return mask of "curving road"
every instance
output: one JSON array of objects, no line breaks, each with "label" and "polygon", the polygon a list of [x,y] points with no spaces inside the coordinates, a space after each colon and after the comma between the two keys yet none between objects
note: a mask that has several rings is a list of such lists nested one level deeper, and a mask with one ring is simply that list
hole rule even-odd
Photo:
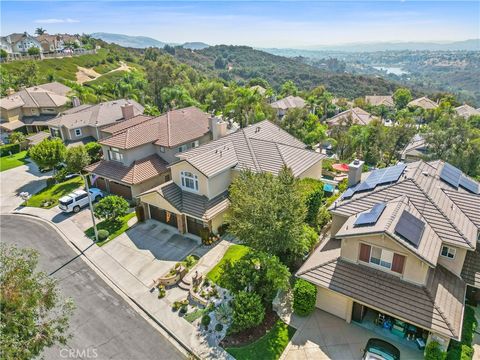
[{"label": "curving road", "polygon": [[122,360],[167,359],[180,359],[185,358],[170,342],[103,281],[64,241],[51,225],[35,219],[19,215],[0,215],[0,233],[2,242],[36,249],[39,253],[39,268],[58,279],[63,295],[72,297],[76,305],[75,313],[71,321],[70,329],[73,336],[66,347],[60,346],[49,349],[43,354],[45,359],[118,359]]}]

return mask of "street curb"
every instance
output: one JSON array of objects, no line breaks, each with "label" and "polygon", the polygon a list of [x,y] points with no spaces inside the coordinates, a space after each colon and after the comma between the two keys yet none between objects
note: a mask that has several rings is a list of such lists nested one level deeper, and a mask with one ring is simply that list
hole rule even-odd
[{"label": "street curb", "polygon": [[197,359],[201,359],[194,351],[166,327],[160,322],[149,312],[133,298],[124,290],[111,279],[94,261],[87,257],[85,253],[91,246],[96,244],[94,242],[89,246],[86,249],[82,250],[72,241],[65,234],[55,223],[48,221],[37,215],[24,213],[15,211],[10,215],[21,215],[34,218],[43,222],[50,224],[61,236],[64,240],[70,244],[82,255],[84,259],[88,260],[88,263],[96,269],[94,270],[99,272],[115,286],[120,292],[137,306],[150,319],[160,327],[168,336],[176,341],[176,344],[173,345],[178,348],[177,344],[182,348],[184,355],[193,355]]}]

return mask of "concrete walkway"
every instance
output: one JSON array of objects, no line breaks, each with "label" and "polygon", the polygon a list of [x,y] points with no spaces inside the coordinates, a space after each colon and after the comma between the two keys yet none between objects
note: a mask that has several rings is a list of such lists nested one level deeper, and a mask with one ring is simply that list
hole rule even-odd
[{"label": "concrete walkway", "polygon": [[56,212],[50,210],[26,207],[18,209],[17,213],[37,217],[53,223],[62,235],[78,248],[93,265],[106,276],[123,292],[169,333],[193,353],[201,359],[231,359],[233,358],[220,347],[213,347],[209,345],[206,338],[202,336],[195,326],[180,317],[171,310],[171,302],[167,299],[158,299],[155,292],[136,277],[103,249],[97,246],[68,218],[60,222],[55,221]]}]

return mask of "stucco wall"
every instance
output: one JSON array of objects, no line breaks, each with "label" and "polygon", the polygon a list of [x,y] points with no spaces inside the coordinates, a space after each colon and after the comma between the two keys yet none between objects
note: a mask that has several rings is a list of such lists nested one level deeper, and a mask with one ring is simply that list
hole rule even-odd
[{"label": "stucco wall", "polygon": [[75,140],[79,140],[86,137],[92,136],[97,139],[95,128],[88,126],[84,126],[86,127],[79,127],[78,129],[82,130],[81,131],[81,135],[76,137],[75,133],[75,129],[77,129],[77,128],[69,129],[64,128],[68,133],[68,139],[75,141]]},{"label": "stucco wall", "polygon": [[[342,239],[341,252],[342,259],[343,258],[356,263],[358,262],[359,248],[361,242],[390,250],[407,257],[404,265],[404,273],[401,275],[403,280],[412,282],[418,284],[425,284],[427,277],[429,267],[422,261],[403,247],[399,245],[393,240],[387,236],[382,235],[370,236],[366,236],[344,239]],[[389,273],[394,275],[397,273],[386,270]],[[382,268],[371,265],[378,270]]]},{"label": "stucco wall", "polygon": [[136,197],[140,194],[144,192],[162,184],[165,182],[165,174],[163,174],[154,177],[150,179],[139,184],[133,185],[132,188],[132,197],[134,198]]},{"label": "stucco wall", "polygon": [[306,178],[321,179],[322,175],[322,161],[320,160],[314,165],[309,168],[299,175],[299,178]]},{"label": "stucco wall", "polygon": [[443,256],[439,256],[438,261],[438,263],[442,265],[449,270],[459,276],[462,270],[467,251],[468,250],[464,249],[456,248],[456,252],[455,257],[454,259],[450,259]]},{"label": "stucco wall", "polygon": [[123,161],[126,166],[128,166],[136,160],[139,160],[155,153],[155,146],[152,144],[146,144],[132,149],[122,150],[123,156]]},{"label": "stucco wall", "polygon": [[[163,159],[169,163],[172,163],[180,160],[176,156],[177,153],[178,155],[178,148],[183,144],[181,144],[174,147],[170,148],[165,147],[163,152],[160,151],[160,146],[156,146],[156,150],[157,154],[161,156]],[[192,147],[192,143],[196,141],[200,142],[199,143],[199,146],[208,142],[212,139],[210,133],[207,134],[199,138],[186,142],[185,145],[187,145],[187,150],[191,149]]]},{"label": "stucco wall", "polygon": [[212,232],[216,233],[218,232],[218,228],[223,224],[224,220],[224,216],[226,213],[226,211],[219,214],[211,220],[211,222]]},{"label": "stucco wall", "polygon": [[334,237],[340,228],[341,228],[348,218],[338,215],[332,214],[332,215],[331,236]]},{"label": "stucco wall", "polygon": [[208,198],[212,198],[227,190],[232,180],[231,174],[231,170],[227,168],[227,170],[220,173],[213,177],[208,179]]},{"label": "stucco wall", "polygon": [[208,180],[205,175],[204,175],[199,171],[188,163],[184,161],[178,163],[171,166],[172,179],[178,186],[182,187],[181,180],[181,171],[186,171],[190,172],[198,177],[199,187],[197,194],[204,195],[208,197]]},{"label": "stucco wall", "polygon": [[20,108],[16,108],[14,109],[7,110],[5,109],[0,109],[0,116],[1,120],[6,121],[13,122],[11,121],[21,120],[22,116],[22,109]]}]

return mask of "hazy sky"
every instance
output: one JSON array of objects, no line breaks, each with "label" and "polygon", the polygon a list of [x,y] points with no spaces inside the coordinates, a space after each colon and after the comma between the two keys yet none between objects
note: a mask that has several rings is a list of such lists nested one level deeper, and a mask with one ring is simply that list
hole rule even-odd
[{"label": "hazy sky", "polygon": [[62,32],[73,33],[106,32],[148,36],[167,42],[202,41],[211,44],[241,44],[262,47],[295,47],[356,42],[399,41],[440,41],[461,40],[480,37],[480,1],[395,1],[309,1],[305,2],[287,1],[276,2],[230,1],[219,2],[155,1],[97,1],[93,2],[73,1],[0,1],[2,35],[14,32],[33,32],[36,27],[43,27],[50,33]]}]

